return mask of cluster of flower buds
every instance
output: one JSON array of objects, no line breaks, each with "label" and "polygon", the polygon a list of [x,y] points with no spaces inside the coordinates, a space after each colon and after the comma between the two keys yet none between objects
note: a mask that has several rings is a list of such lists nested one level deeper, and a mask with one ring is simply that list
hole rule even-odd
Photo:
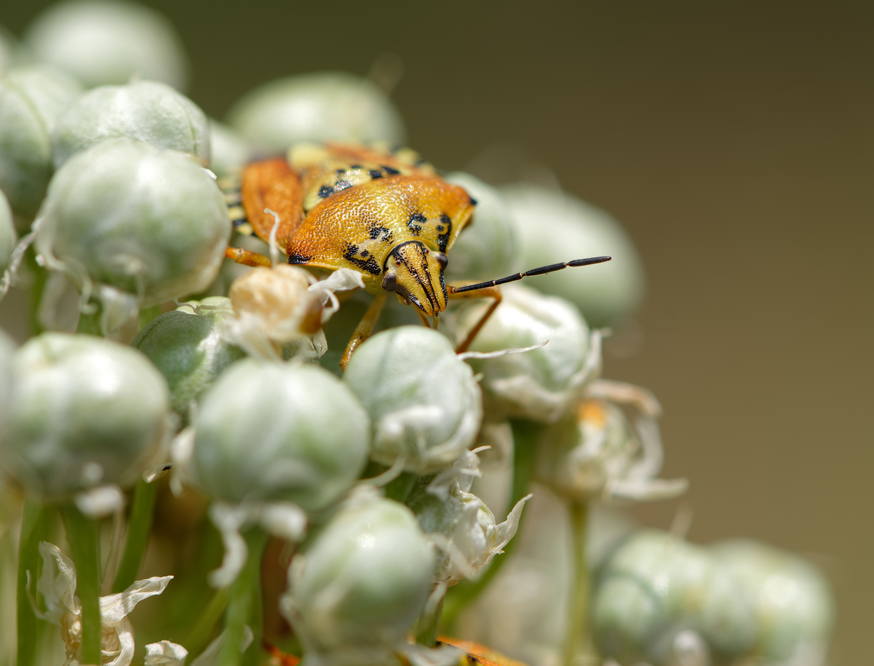
[{"label": "cluster of flower buds", "polygon": [[[143,664],[255,664],[271,652],[278,659],[307,666],[387,666],[473,663],[487,653],[437,634],[484,640],[539,665],[646,661],[661,665],[756,657],[769,666],[822,657],[828,634],[829,599],[814,571],[787,556],[740,543],[704,551],[650,531],[633,536],[601,561],[601,578],[590,583],[585,553],[590,505],[669,498],[683,492],[686,482],[658,479],[662,459],[657,402],[644,389],[601,378],[604,327],[619,327],[632,316],[644,290],[640,261],[618,223],[565,193],[523,184],[498,189],[465,172],[445,176],[477,202],[475,221],[439,258],[448,282],[470,283],[585,255],[612,255],[610,265],[551,273],[486,297],[457,299],[428,327],[399,291],[375,324],[372,277],[366,270],[319,271],[289,264],[279,240],[291,222],[273,209],[274,232],[258,240],[232,224],[233,182],[254,155],[281,154],[306,142],[360,142],[402,164],[419,165],[414,153],[388,149],[406,136],[400,116],[379,83],[343,73],[314,73],[267,83],[244,96],[219,125],[182,93],[189,71],[177,36],[163,18],[140,6],[101,0],[64,2],[38,18],[19,46],[0,30],[0,298],[12,290],[27,294],[33,305],[0,335],[0,498],[11,517],[0,520],[0,549],[18,550],[17,642],[0,640],[0,662],[39,663]],[[532,540],[562,562],[554,567],[513,544],[526,515],[542,494],[556,509],[527,530],[569,522],[562,534]],[[168,609],[139,627],[129,616],[134,605],[165,590],[150,604]],[[792,591],[797,603],[755,594],[765,581]],[[237,252],[261,252],[263,265],[245,269],[225,258]],[[337,227],[338,262],[358,251]],[[531,627],[530,610],[550,619],[548,637]],[[61,642],[41,630],[43,620],[61,626]],[[167,638],[144,646],[143,634]]]}]

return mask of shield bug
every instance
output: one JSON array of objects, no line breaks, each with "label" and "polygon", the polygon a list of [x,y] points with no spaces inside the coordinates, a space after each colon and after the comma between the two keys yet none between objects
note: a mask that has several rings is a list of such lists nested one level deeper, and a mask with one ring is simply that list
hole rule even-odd
[{"label": "shield bug", "polygon": [[[458,352],[466,349],[500,302],[500,284],[569,267],[606,262],[610,257],[593,257],[552,264],[489,281],[473,283],[446,284],[444,276],[448,253],[459,234],[471,221],[477,202],[461,187],[446,182],[412,150],[328,143],[323,145],[303,144],[292,149],[288,157],[253,162],[244,168],[239,185],[239,201],[231,199],[231,215],[236,229],[274,243],[286,254],[289,263],[328,270],[351,269],[361,273],[366,289],[376,297],[349,340],[341,362],[344,367],[354,349],[372,332],[388,295],[393,292],[400,300],[414,307],[425,325],[436,326],[436,317],[446,309],[448,299],[491,297],[494,301],[458,347]],[[228,248],[226,256],[242,264],[270,266],[268,257],[238,248]]]}]

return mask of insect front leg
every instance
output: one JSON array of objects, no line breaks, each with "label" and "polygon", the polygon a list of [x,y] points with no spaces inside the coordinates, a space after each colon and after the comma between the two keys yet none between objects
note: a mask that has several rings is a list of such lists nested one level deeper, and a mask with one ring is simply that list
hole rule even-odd
[{"label": "insect front leg", "polygon": [[345,371],[347,365],[355,349],[372,334],[387,299],[388,293],[384,291],[376,296],[359,322],[346,346],[340,361],[340,367]]},{"label": "insect front leg", "polygon": [[241,248],[231,247],[227,247],[225,251],[225,257],[232,260],[237,263],[249,266],[261,266],[272,267],[272,262],[270,258],[262,254]]},{"label": "insect front leg", "polygon": [[493,286],[479,289],[475,291],[463,292],[459,292],[454,289],[465,285],[461,284],[453,285],[451,283],[448,287],[448,298],[453,299],[482,298],[492,298],[493,302],[488,307],[480,318],[468,333],[464,339],[456,348],[456,353],[461,353],[466,351],[502,301],[502,295],[499,287]]}]

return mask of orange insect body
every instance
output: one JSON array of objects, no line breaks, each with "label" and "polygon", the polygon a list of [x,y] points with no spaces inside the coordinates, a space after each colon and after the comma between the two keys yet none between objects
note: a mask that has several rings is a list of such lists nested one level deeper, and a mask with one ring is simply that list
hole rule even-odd
[{"label": "orange insect body", "polygon": [[361,272],[367,291],[392,290],[427,316],[435,316],[446,308],[447,291],[443,275],[447,252],[471,218],[476,203],[463,188],[447,183],[409,149],[391,153],[363,147],[328,144],[319,147],[307,145],[291,150],[290,159],[275,159],[249,164],[242,174],[241,195],[246,217],[256,235],[268,242],[272,233],[279,248],[288,256],[290,263],[332,270],[346,268]]}]

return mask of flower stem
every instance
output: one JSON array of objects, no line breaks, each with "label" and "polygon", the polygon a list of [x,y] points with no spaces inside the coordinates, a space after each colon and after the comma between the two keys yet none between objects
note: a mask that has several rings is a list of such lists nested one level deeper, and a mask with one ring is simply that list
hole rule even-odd
[{"label": "flower stem", "polygon": [[76,593],[81,605],[82,636],[80,662],[88,664],[101,664],[101,645],[100,580],[99,531],[97,521],[85,516],[74,505],[70,504],[62,507],[61,513],[70,547],[72,558],[76,568],[77,578]]},{"label": "flower stem", "polygon": [[198,620],[184,644],[188,649],[190,655],[197,656],[206,649],[214,632],[214,627],[227,607],[229,598],[228,588],[220,588],[214,591],[213,595],[203,610],[199,612]]},{"label": "flower stem", "polygon": [[35,584],[36,572],[40,559],[38,548],[40,542],[47,534],[51,525],[50,513],[43,504],[29,500],[24,507],[19,542],[17,592],[17,666],[31,666],[34,662],[38,645],[36,638],[39,632],[40,621],[36,616],[32,607],[28,586],[28,571],[31,584]]},{"label": "flower stem", "polygon": [[122,592],[134,582],[147,546],[151,526],[157,486],[144,480],[140,480],[135,487],[130,515],[128,521],[126,540],[121,560],[113,584],[113,592]]},{"label": "flower stem", "polygon": [[[267,533],[258,528],[253,528],[245,536],[247,553],[245,565],[230,588],[229,599],[221,650],[218,662],[219,666],[237,666],[241,664],[257,664],[261,649],[260,568],[262,554],[267,538]],[[253,640],[248,649],[241,655],[246,625],[252,629]]]},{"label": "flower stem", "polygon": [[[576,666],[581,663],[589,663],[592,647],[588,615],[590,591],[590,575],[586,552],[589,511],[588,502],[570,502],[568,508],[571,525],[572,565],[573,585],[569,602],[564,648],[563,666]],[[581,658],[584,654],[587,658],[585,661]]]},{"label": "flower stem", "polygon": [[36,336],[43,332],[43,328],[40,319],[40,307],[47,280],[47,273],[46,269],[39,265],[36,259],[36,253],[33,247],[30,247],[26,254],[26,259],[32,274],[32,282],[30,292],[30,317],[31,335]]},{"label": "flower stem", "polygon": [[[442,617],[442,623],[445,633],[452,634],[456,623],[462,611],[477,599],[493,580],[511,555],[518,541],[518,537],[513,539],[504,547],[503,552],[496,555],[489,566],[478,579],[460,583],[449,591],[445,600]],[[513,507],[520,500],[528,494],[534,467],[535,453],[535,439],[539,428],[537,424],[522,420],[516,420],[512,422],[514,439],[513,472],[511,495],[509,506]],[[522,531],[522,525],[526,514],[523,511],[516,535]]]}]

